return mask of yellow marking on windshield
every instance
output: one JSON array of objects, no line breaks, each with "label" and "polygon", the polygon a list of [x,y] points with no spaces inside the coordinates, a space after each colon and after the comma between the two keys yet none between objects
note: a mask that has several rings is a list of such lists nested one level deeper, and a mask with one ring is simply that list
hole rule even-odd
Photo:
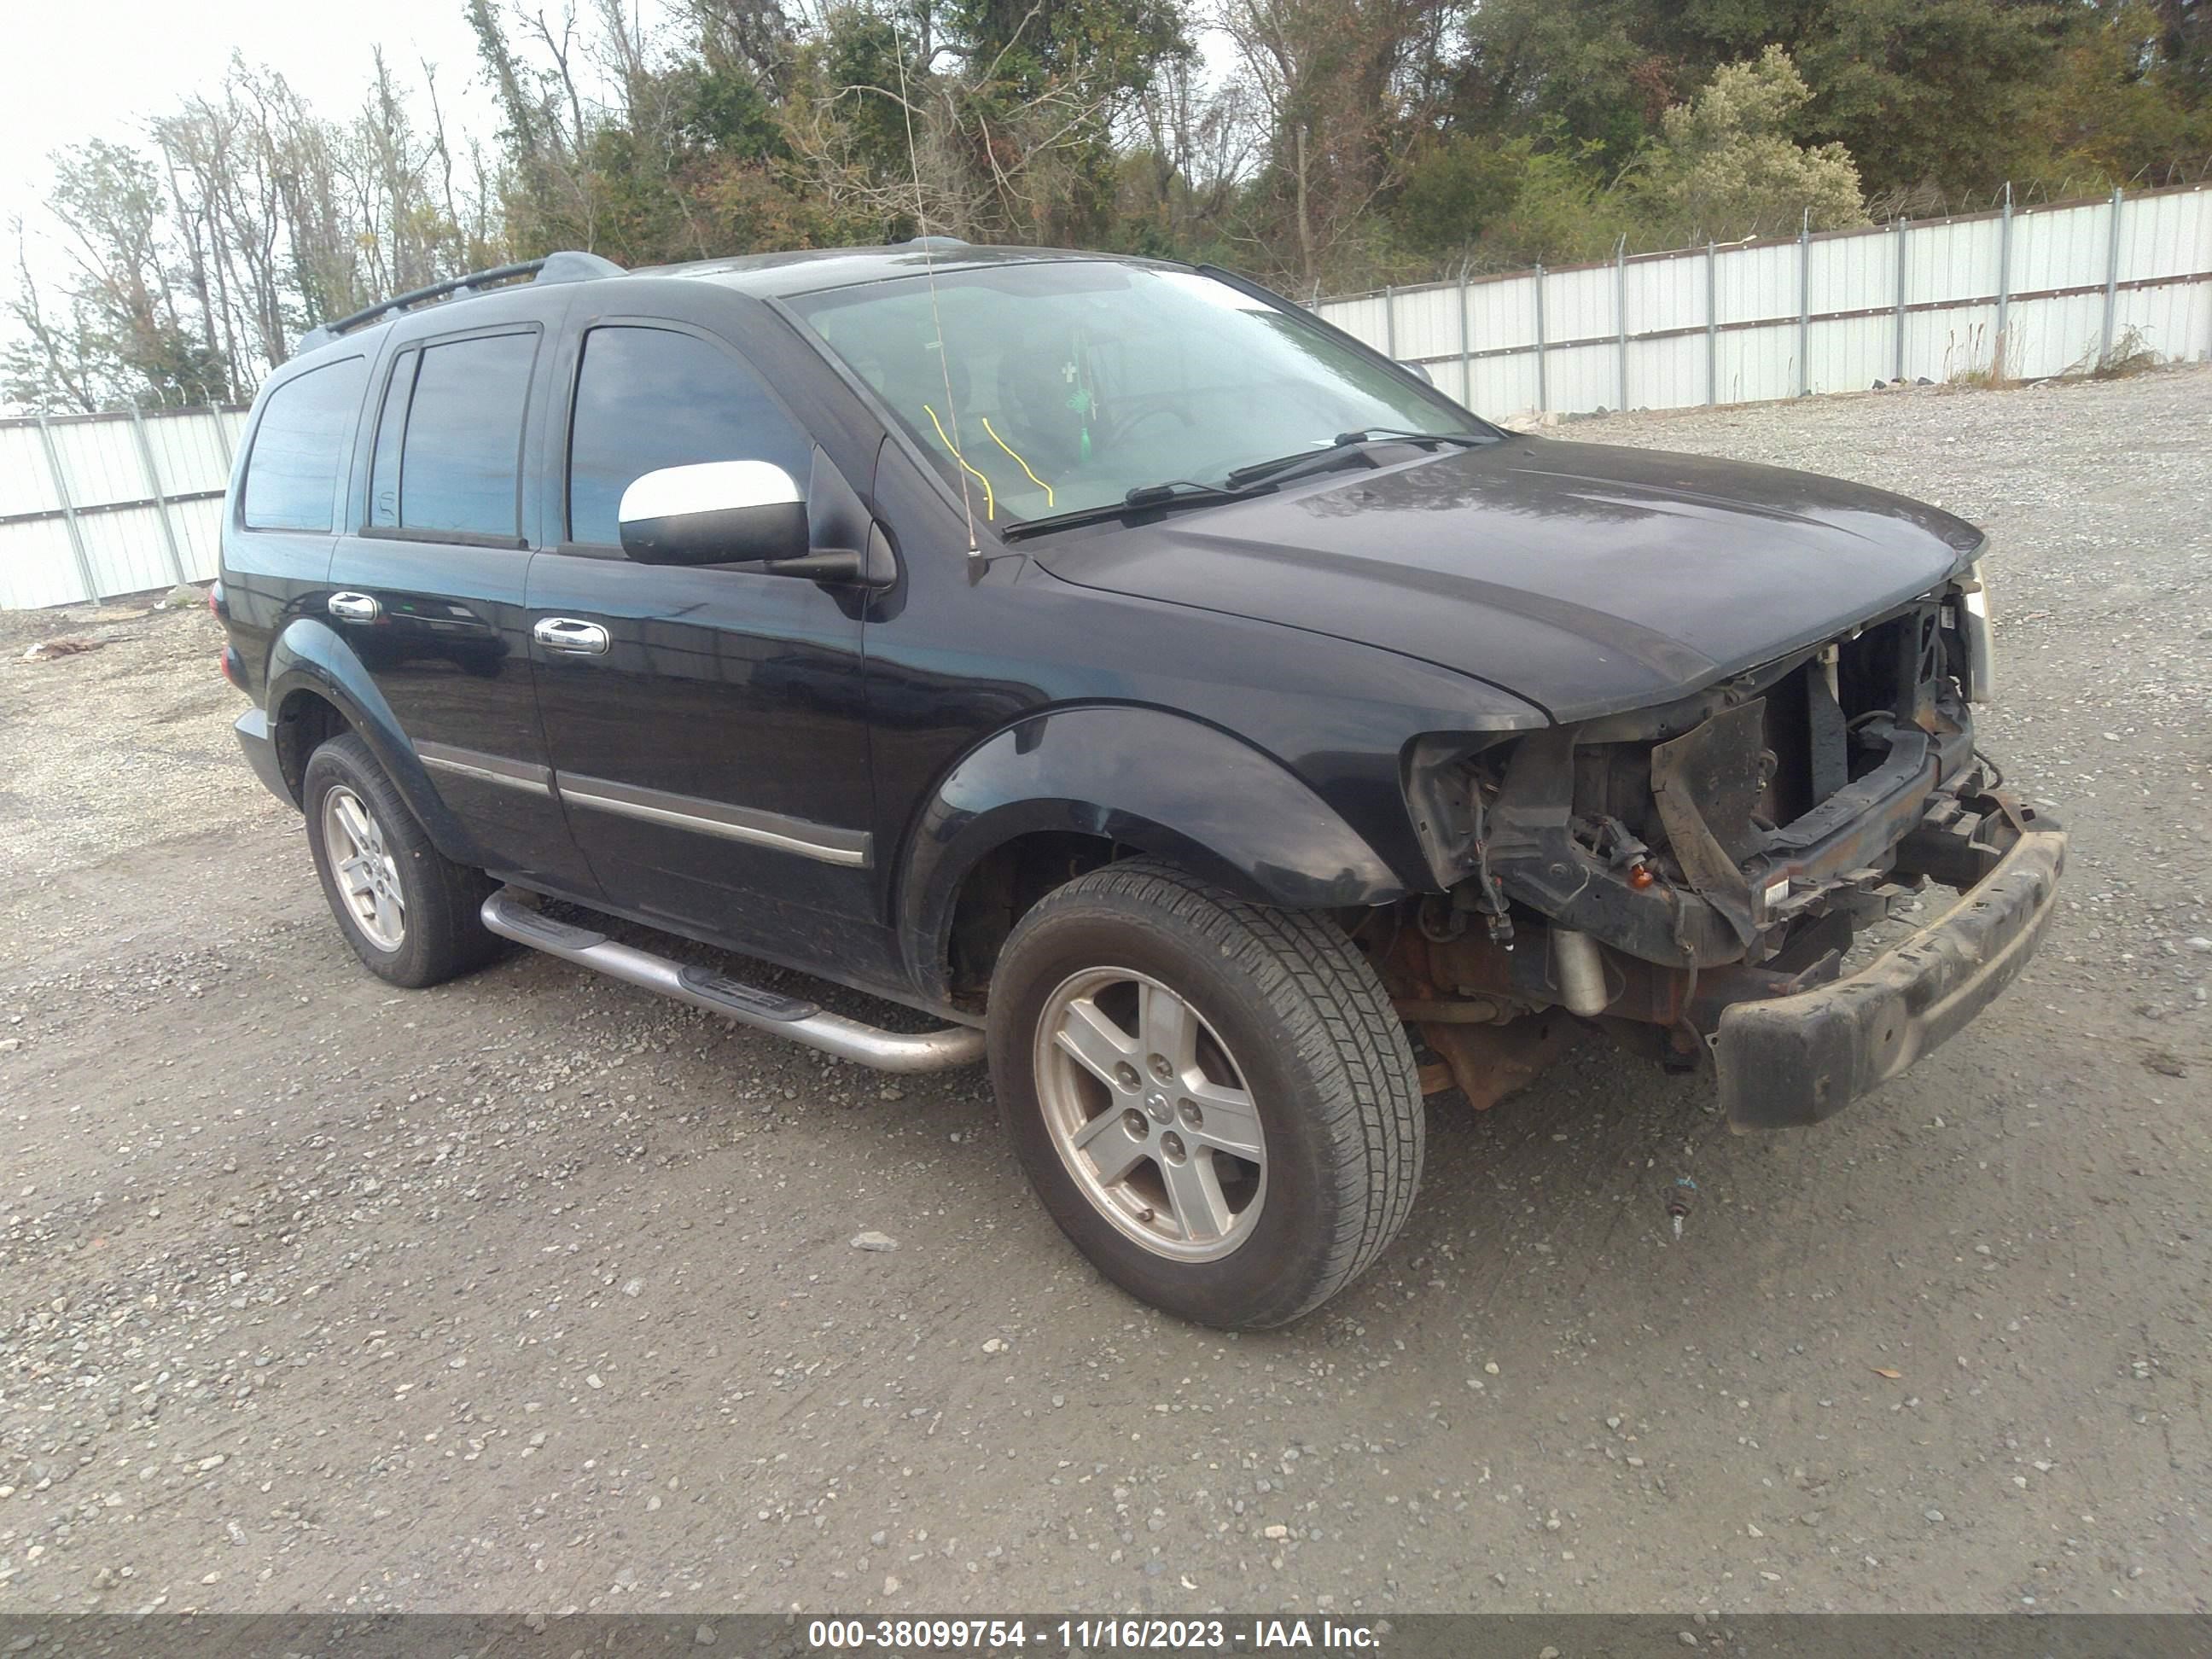
[{"label": "yellow marking on windshield", "polygon": [[961,467],[981,483],[986,496],[987,520],[994,519],[994,496],[992,485],[987,476],[969,464],[947,434],[933,407],[925,403],[923,406],[939,437]]},{"label": "yellow marking on windshield", "polygon": [[1052,487],[1036,476],[1024,459],[1016,452],[997,434],[987,417],[982,417],[981,422],[987,433],[1000,447],[1013,459],[1032,482],[1043,490],[1046,496],[1048,507],[1054,506],[1054,494]]}]

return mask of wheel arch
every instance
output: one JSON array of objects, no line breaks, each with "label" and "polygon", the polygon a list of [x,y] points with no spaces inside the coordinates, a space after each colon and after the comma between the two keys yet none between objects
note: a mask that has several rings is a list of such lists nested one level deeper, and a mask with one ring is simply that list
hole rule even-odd
[{"label": "wheel arch", "polygon": [[295,805],[301,805],[305,768],[314,746],[344,730],[358,732],[441,854],[459,864],[480,866],[483,856],[435,790],[412,744],[364,665],[332,629],[305,617],[295,619],[279,634],[270,650],[264,702],[283,778]]},{"label": "wheel arch", "polygon": [[1363,908],[1401,898],[1410,890],[1379,854],[1328,804],[1279,761],[1237,737],[1184,714],[1138,705],[1086,705],[1032,715],[975,745],[941,777],[905,842],[895,902],[908,974],[927,995],[949,1002],[971,1000],[997,942],[1043,893],[1091,868],[1136,853],[1164,860],[1245,901],[1301,910]]}]

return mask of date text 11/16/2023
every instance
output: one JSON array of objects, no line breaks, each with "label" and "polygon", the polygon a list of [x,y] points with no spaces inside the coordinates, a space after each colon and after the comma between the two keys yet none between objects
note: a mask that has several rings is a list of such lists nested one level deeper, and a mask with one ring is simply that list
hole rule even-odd
[{"label": "date text 11/16/2023", "polygon": [[806,1634],[810,1648],[832,1651],[1018,1652],[1033,1646],[1050,1651],[1255,1652],[1304,1650],[1374,1651],[1388,1626],[1331,1619],[1254,1617],[1250,1618],[988,1619],[820,1619],[809,1621]]}]

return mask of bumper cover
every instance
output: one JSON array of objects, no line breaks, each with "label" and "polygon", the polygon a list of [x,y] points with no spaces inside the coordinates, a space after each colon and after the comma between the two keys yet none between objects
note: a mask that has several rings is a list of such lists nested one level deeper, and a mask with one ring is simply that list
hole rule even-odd
[{"label": "bumper cover", "polygon": [[1740,1130],[1800,1127],[1819,1121],[1902,1072],[1965,1026],[2015,978],[2037,949],[2053,909],[2068,838],[2056,828],[2027,831],[1984,878],[1936,921],[1856,975],[1795,995],[1732,1005],[1723,1012],[1713,1040],[1721,1098],[1732,1128]]},{"label": "bumper cover", "polygon": [[264,786],[282,801],[296,807],[299,804],[284,776],[264,711],[258,707],[248,710],[235,721],[234,730],[249,764]]}]

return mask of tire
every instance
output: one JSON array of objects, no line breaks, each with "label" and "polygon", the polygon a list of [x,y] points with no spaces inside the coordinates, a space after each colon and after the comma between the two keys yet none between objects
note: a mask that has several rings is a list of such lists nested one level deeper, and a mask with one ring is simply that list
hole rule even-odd
[{"label": "tire", "polygon": [[438,852],[359,734],[346,732],[323,743],[309,757],[301,789],[309,844],[316,869],[341,933],[368,969],[390,983],[414,989],[434,985],[484,963],[501,951],[501,942],[482,925],[479,908],[495,885],[480,872],[455,864]]},{"label": "tire", "polygon": [[1030,1182],[1060,1229],[1106,1277],[1139,1299],[1200,1324],[1244,1329],[1284,1325],[1317,1308],[1371,1265],[1403,1225],[1419,1182],[1425,1135],[1423,1102],[1407,1036],[1371,967],[1328,918],[1248,903],[1158,861],[1132,860],[1093,872],[1051,892],[1021,919],[1001,952],[993,979],[988,1024],[992,1075],[1006,1133]]}]

